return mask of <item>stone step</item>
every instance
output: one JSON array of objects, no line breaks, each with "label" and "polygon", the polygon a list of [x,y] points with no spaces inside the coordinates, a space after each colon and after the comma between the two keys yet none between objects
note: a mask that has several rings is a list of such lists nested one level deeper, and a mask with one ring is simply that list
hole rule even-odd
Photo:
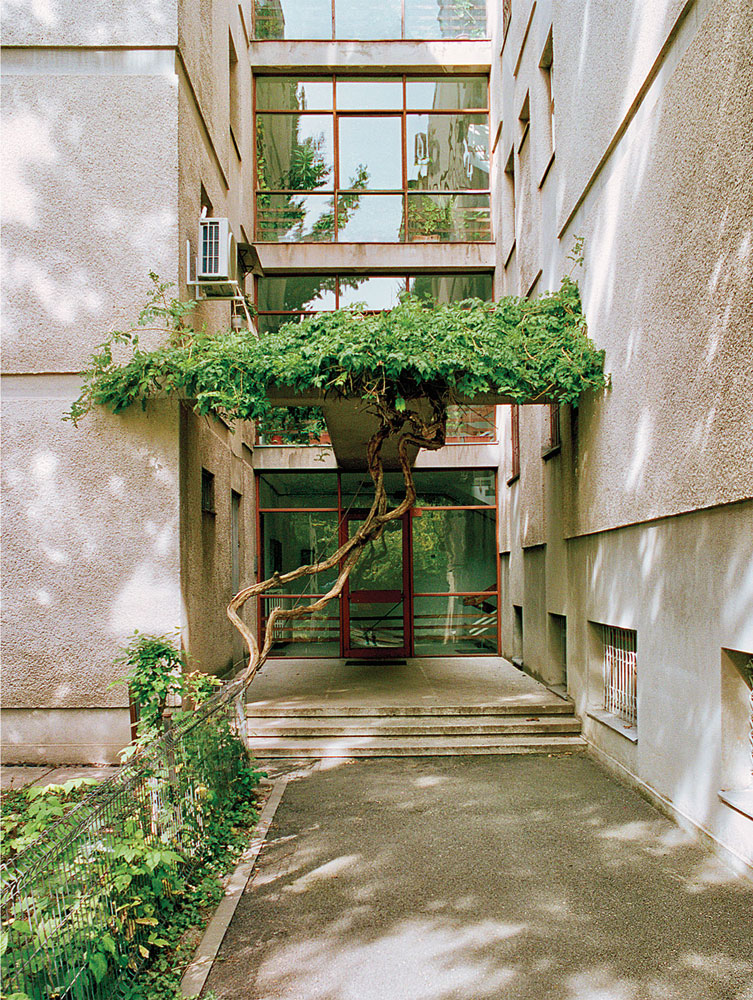
[{"label": "stone step", "polygon": [[299,759],[322,759],[359,757],[481,755],[580,752],[587,746],[586,741],[577,735],[481,736],[444,736],[404,737],[391,738],[375,737],[333,738],[325,737],[303,739],[289,738],[251,738],[249,749],[259,759],[294,758]]},{"label": "stone step", "polygon": [[572,715],[573,703],[563,699],[533,699],[526,701],[516,698],[509,701],[474,705],[417,705],[391,704],[370,705],[327,703],[286,702],[282,701],[269,704],[249,702],[246,707],[247,717],[262,718],[290,718],[294,719],[313,718],[371,717],[375,716],[386,717],[481,716],[501,716]]},{"label": "stone step", "polygon": [[573,716],[444,716],[404,717],[362,716],[347,718],[336,717],[301,719],[295,718],[248,718],[248,732],[250,736],[268,738],[276,737],[305,738],[311,737],[370,736],[390,737],[435,735],[440,736],[571,733],[580,733],[581,722]]}]

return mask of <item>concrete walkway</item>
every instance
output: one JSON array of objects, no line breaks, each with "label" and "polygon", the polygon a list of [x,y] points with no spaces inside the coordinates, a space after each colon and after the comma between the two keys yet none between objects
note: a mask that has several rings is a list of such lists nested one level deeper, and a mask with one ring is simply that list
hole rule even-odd
[{"label": "concrete walkway", "polygon": [[253,880],[241,900],[205,988],[222,1000],[607,1000],[753,1000],[753,886],[735,876],[657,812],[582,756],[372,760],[314,765],[293,777],[283,795]]}]

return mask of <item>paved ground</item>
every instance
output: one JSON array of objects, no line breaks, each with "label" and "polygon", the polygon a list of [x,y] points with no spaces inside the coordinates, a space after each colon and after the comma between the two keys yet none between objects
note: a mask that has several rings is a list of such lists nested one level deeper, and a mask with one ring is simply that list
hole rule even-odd
[{"label": "paved ground", "polygon": [[86,778],[93,778],[99,780],[104,780],[117,773],[118,767],[114,766],[37,766],[29,765],[27,766],[5,766],[0,769],[0,787],[3,791],[11,789],[21,789],[31,785],[38,785],[61,784],[71,779]]},{"label": "paved ground", "polygon": [[586,757],[381,759],[306,768],[288,785],[260,859],[258,873],[240,903],[206,987],[223,1000],[611,1000],[753,1000],[753,886],[737,878],[634,794],[617,784]]},{"label": "paved ground", "polygon": [[501,657],[478,657],[414,658],[395,663],[352,662],[341,659],[297,659],[268,661],[249,689],[248,710],[273,704],[282,708],[313,702],[327,708],[337,708],[343,705],[357,705],[361,707],[406,706],[452,706],[505,705],[511,702],[540,704],[543,700],[561,704],[561,699],[548,693],[546,688]]}]

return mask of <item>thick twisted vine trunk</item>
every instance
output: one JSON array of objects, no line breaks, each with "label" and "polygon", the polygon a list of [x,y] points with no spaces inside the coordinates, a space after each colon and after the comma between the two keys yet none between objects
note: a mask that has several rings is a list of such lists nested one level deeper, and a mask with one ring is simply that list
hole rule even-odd
[{"label": "thick twisted vine trunk", "polygon": [[[272,577],[239,591],[226,608],[229,619],[242,636],[249,653],[249,663],[242,673],[232,684],[232,694],[237,697],[251,682],[269,655],[276,624],[280,621],[310,617],[340,595],[345,583],[368,543],[379,538],[388,522],[399,519],[415,505],[416,493],[408,450],[411,445],[429,450],[437,450],[445,444],[447,405],[447,396],[445,390],[438,389],[427,396],[432,409],[430,419],[425,419],[415,410],[397,408],[394,396],[383,390],[376,395],[374,406],[380,421],[379,427],[369,440],[367,451],[368,469],[375,486],[374,500],[366,518],[355,533],[327,558],[319,562],[301,566],[287,573],[275,573]],[[274,608],[267,621],[264,644],[260,647],[253,634],[238,614],[248,600],[304,577],[327,571],[337,566],[339,570],[337,579],[326,594],[309,604],[291,608]],[[389,510],[384,481],[382,450],[384,443],[392,437],[398,437],[398,456],[405,484],[405,496],[397,506]]]}]

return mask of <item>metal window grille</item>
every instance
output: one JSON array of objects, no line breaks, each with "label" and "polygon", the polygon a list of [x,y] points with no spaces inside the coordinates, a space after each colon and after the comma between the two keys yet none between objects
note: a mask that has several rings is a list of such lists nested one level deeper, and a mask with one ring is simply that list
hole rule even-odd
[{"label": "metal window grille", "polygon": [[604,706],[606,711],[618,717],[630,725],[637,725],[637,632],[631,630],[604,625],[603,630],[604,654]]},{"label": "metal window grille", "polygon": [[220,274],[220,221],[207,221],[202,227],[202,246],[201,250],[202,274]]}]

